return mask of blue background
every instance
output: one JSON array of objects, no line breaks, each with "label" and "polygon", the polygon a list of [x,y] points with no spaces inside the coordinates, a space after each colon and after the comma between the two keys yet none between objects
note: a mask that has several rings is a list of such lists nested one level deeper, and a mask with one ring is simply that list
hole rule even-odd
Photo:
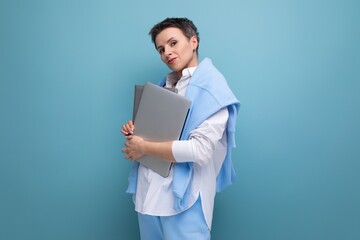
[{"label": "blue background", "polygon": [[155,51],[147,33],[152,26],[166,17],[188,17],[194,21],[200,32],[200,58],[209,57],[223,73],[242,104],[237,126],[237,147],[233,154],[238,177],[236,182],[217,197],[212,234],[214,239],[279,240],[360,239],[360,149],[360,93],[360,2],[348,0],[283,0],[183,1],[179,2],[163,1],[68,0],[58,1],[35,0],[31,1],[0,0],[0,190],[0,239],[9,240],[90,239],[138,239],[138,226],[130,196],[125,193],[130,163],[123,158],[121,151],[124,141],[119,132],[121,125],[131,117],[133,85],[149,81],[156,82],[168,72]]}]

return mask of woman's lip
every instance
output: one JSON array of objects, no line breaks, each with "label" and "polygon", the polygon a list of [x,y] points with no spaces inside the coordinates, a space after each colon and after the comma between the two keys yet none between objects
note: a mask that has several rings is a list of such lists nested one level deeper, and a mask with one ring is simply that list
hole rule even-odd
[{"label": "woman's lip", "polygon": [[169,59],[168,63],[171,64],[176,60],[176,58],[173,58]]}]

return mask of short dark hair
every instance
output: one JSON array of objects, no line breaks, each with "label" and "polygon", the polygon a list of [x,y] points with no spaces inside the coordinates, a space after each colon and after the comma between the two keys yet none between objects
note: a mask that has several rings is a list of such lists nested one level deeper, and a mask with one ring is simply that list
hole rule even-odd
[{"label": "short dark hair", "polygon": [[155,41],[156,38],[158,34],[162,31],[167,28],[174,27],[180,29],[186,37],[190,40],[190,38],[194,36],[197,38],[198,44],[196,51],[198,54],[199,42],[200,40],[198,31],[196,27],[192,21],[186,18],[166,18],[166,19],[160,22],[153,26],[149,33],[153,42],[155,46],[155,48],[157,47]]}]

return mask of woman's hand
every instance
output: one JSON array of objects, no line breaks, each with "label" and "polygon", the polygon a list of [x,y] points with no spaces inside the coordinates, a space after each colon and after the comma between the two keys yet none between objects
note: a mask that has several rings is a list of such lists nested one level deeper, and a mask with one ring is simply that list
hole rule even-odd
[{"label": "woman's hand", "polygon": [[125,135],[126,136],[132,135],[134,132],[134,125],[132,120],[129,120],[127,123],[122,126],[122,128],[121,133]]},{"label": "woman's hand", "polygon": [[125,153],[125,158],[127,159],[136,160],[140,158],[145,155],[153,156],[163,160],[171,162],[176,162],[172,153],[172,141],[162,142],[154,142],[146,141],[141,137],[134,135],[134,125],[132,120],[130,120],[122,126],[121,132],[127,140],[125,143],[125,148],[122,149],[122,152]]},{"label": "woman's hand", "polygon": [[126,154],[125,157],[127,159],[135,160],[145,155],[145,143],[144,139],[138,136],[132,135],[126,136],[127,140],[128,140],[125,144],[125,148],[122,149],[122,152]]}]

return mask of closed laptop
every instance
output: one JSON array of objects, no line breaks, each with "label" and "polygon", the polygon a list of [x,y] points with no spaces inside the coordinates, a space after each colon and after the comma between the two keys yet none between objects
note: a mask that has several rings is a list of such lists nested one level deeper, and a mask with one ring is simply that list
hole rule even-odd
[{"label": "closed laptop", "polygon": [[[190,107],[191,101],[182,96],[175,93],[174,92],[151,83],[147,83],[143,86],[135,86],[134,109],[134,119],[135,129],[134,134],[143,138],[144,140],[158,142],[178,140],[180,138],[185,121]],[[136,160],[165,178],[168,176],[172,164],[170,162],[150,156],[144,156]]]}]

